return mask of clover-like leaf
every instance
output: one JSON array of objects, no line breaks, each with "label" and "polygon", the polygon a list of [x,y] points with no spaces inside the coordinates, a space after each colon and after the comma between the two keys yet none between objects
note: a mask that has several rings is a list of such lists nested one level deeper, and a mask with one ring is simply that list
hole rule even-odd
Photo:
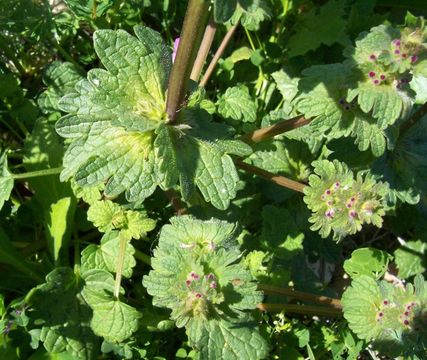
[{"label": "clover-like leaf", "polygon": [[94,333],[106,339],[106,340],[114,343],[123,341],[130,337],[138,328],[138,322],[141,316],[139,311],[123,302],[113,297],[114,285],[114,278],[110,273],[104,270],[91,270],[84,273],[83,277],[85,284],[82,294],[83,298],[89,305],[93,312],[90,324]]},{"label": "clover-like leaf", "polygon": [[[86,247],[82,252],[82,256],[81,260],[83,273],[91,269],[95,269],[106,270],[112,273],[116,272],[118,261],[119,263],[119,256],[120,240],[123,235],[121,232],[115,231],[110,231],[103,236],[99,245],[92,244]],[[124,255],[122,273],[123,277],[130,278],[132,275],[132,270],[136,263],[134,256],[135,250],[133,246],[127,241]]]},{"label": "clover-like leaf", "polygon": [[373,345],[384,353],[393,357],[415,354],[420,355],[425,354],[426,328],[427,285],[422,276],[418,275],[414,280],[414,284],[408,283],[406,288],[394,286],[384,281],[377,282],[370,276],[363,275],[354,279],[351,286],[343,293],[342,300],[345,319],[349,322],[349,327],[359,338],[373,341]]},{"label": "clover-like leaf", "polygon": [[[241,255],[234,237],[235,226],[218,220],[200,221],[188,216],[171,218],[171,225],[165,225],[160,234],[158,247],[155,249],[152,261],[153,270],[142,280],[149,294],[153,296],[154,306],[167,307],[172,310],[171,318],[176,321],[178,327],[186,327],[190,343],[200,352],[199,357],[212,359],[225,351],[229,359],[238,359],[238,354],[244,355],[249,359],[265,358],[267,351],[267,346],[255,328],[243,330],[239,325],[244,321],[251,321],[251,316],[244,311],[254,309],[262,299],[262,294],[258,291],[250,273],[241,259]],[[251,338],[259,343],[256,349],[245,342]],[[224,341],[231,342],[231,349],[224,350]]]},{"label": "clover-like leaf", "polygon": [[246,122],[252,122],[256,121],[256,110],[257,110],[255,102],[252,99],[246,86],[235,86],[227,89],[225,93],[218,100],[218,110],[219,114],[226,118],[230,118],[236,120],[240,120]]},{"label": "clover-like leaf", "polygon": [[346,236],[360,231],[364,223],[373,224],[379,228],[382,223],[382,218],[385,214],[386,206],[386,197],[389,191],[388,185],[374,180],[372,176],[368,174],[364,177],[359,173],[355,180],[352,173],[346,165],[337,161],[318,160],[313,163],[315,173],[309,177],[309,185],[304,188],[305,195],[304,200],[313,213],[309,220],[312,224],[311,230],[319,230],[321,237],[327,237],[333,231],[335,240],[339,240]]},{"label": "clover-like leaf", "polygon": [[80,293],[81,289],[78,279],[70,268],[57,268],[46,276],[46,283],[40,285],[33,289],[27,296],[26,300],[30,308],[26,311],[30,319],[34,331],[40,331],[39,338],[48,352],[57,353],[66,351],[73,355],[75,359],[91,360],[96,358],[98,350],[98,339],[91,330],[89,323],[91,316],[91,310],[85,303],[81,297]]},{"label": "clover-like leaf", "polygon": [[4,206],[4,202],[8,200],[13,189],[14,184],[14,180],[11,174],[8,169],[7,160],[7,156],[6,152],[3,152],[0,156],[0,209]]},{"label": "clover-like leaf", "polygon": [[56,125],[57,133],[72,140],[64,156],[64,168],[60,180],[67,180],[73,176],[78,186],[91,187],[106,182],[104,194],[113,197],[124,192],[129,202],[142,201],[153,193],[157,186],[167,189],[175,185],[179,179],[183,197],[189,200],[198,186],[205,199],[220,209],[227,208],[231,199],[235,196],[238,177],[232,160],[227,154],[234,151],[224,146],[231,134],[220,125],[211,123],[210,115],[194,102],[186,108],[181,109],[177,123],[169,123],[166,111],[165,95],[171,66],[171,54],[158,33],[146,28],[137,26],[134,30],[137,38],[122,30],[99,30],[94,33],[94,47],[105,69],[93,69],[88,72],[87,78],[78,82],[73,92],[64,96],[59,103],[60,109],[70,114],[61,118]]}]

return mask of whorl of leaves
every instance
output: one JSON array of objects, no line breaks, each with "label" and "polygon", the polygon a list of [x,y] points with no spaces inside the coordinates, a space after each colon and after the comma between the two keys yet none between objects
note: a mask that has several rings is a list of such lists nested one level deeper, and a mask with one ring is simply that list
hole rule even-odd
[{"label": "whorl of leaves", "polygon": [[319,230],[321,237],[326,237],[332,232],[335,240],[340,240],[348,235],[354,234],[361,230],[363,223],[372,224],[378,227],[382,226],[382,218],[385,214],[386,206],[386,197],[389,190],[386,184],[375,181],[369,173],[364,176],[357,174],[356,178],[344,163],[337,161],[318,160],[313,163],[315,173],[309,177],[309,185],[304,188],[305,195],[304,200],[308,207],[313,213],[309,220],[312,224],[311,230]]},{"label": "whorl of leaves", "polygon": [[220,358],[235,359],[261,359],[267,355],[267,344],[258,332],[251,316],[246,310],[253,310],[262,299],[262,293],[259,292],[250,272],[246,267],[234,236],[236,226],[219,220],[200,221],[188,216],[172,217],[170,225],[165,225],[160,234],[158,247],[155,249],[152,264],[153,270],[142,280],[149,294],[153,296],[154,306],[166,307],[172,310],[171,317],[179,328],[185,326],[191,345],[197,349],[201,359],[216,359]]}]

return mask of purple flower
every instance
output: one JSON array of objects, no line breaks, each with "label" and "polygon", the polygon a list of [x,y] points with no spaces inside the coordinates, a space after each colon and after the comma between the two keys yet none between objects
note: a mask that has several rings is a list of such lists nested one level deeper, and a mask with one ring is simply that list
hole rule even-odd
[{"label": "purple flower", "polygon": [[180,41],[180,38],[179,37],[175,39],[173,48],[172,59],[173,63],[175,60],[176,56]]},{"label": "purple flower", "polygon": [[411,58],[411,62],[413,63],[417,61],[418,60],[418,56],[416,55],[412,55]]}]

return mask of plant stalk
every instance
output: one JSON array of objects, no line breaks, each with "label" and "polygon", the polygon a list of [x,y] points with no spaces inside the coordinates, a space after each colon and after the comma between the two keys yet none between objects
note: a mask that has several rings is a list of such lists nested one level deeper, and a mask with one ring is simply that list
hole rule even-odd
[{"label": "plant stalk", "polygon": [[116,267],[116,273],[114,291],[114,298],[119,299],[121,283],[123,269],[126,246],[128,241],[125,236],[120,236],[119,252]]},{"label": "plant stalk", "polygon": [[212,17],[211,18],[206,28],[201,45],[198,52],[190,77],[192,81],[198,82],[204,65],[206,61],[207,57],[212,45],[217,28],[217,24],[215,22]]},{"label": "plant stalk", "polygon": [[188,210],[185,203],[181,200],[180,194],[176,191],[172,189],[169,189],[164,192],[167,198],[168,198],[172,205],[175,210],[177,216],[178,215],[179,216],[187,213]]},{"label": "plant stalk", "polygon": [[235,159],[234,161],[236,166],[248,172],[253,174],[264,178],[280,186],[285,187],[292,190],[303,193],[303,190],[306,185],[302,183],[292,180],[282,176],[276,175],[272,173],[257,167],[248,164],[244,162],[240,159]]},{"label": "plant stalk", "polygon": [[169,118],[170,124],[174,122],[180,107],[183,103],[188,83],[193,66],[203,34],[204,29],[208,18],[210,1],[208,0],[190,0],[188,6],[183,25],[176,57],[169,80],[166,110]]},{"label": "plant stalk", "polygon": [[134,253],[135,258],[141,261],[146,264],[146,265],[151,266],[151,257],[144,253],[139,250],[135,249],[135,255]]},{"label": "plant stalk", "polygon": [[263,284],[259,284],[257,288],[267,294],[274,294],[281,295],[305,301],[307,301],[324,305],[329,305],[337,309],[342,309],[342,305],[340,300],[324,296],[321,296],[313,294],[298,291],[288,288],[282,288],[270,285]]},{"label": "plant stalk", "polygon": [[64,169],[61,167],[56,167],[58,168],[53,168],[28,172],[17,174],[11,174],[11,175],[14,180],[23,179],[46,176],[59,174]]},{"label": "plant stalk", "polygon": [[319,316],[325,316],[342,317],[342,311],[338,309],[330,307],[320,306],[299,305],[293,304],[276,304],[262,303],[257,305],[257,308],[262,311],[269,312],[279,312],[283,311],[291,313],[306,315]]},{"label": "plant stalk", "polygon": [[236,30],[238,26],[237,22],[236,25],[232,26],[228,31],[224,37],[220,45],[210,63],[199,85],[202,87],[205,87],[210,78],[213,73],[216,66],[219,60],[222,56],[228,44]]},{"label": "plant stalk", "polygon": [[301,127],[310,123],[311,119],[306,119],[302,116],[298,116],[291,119],[278,122],[270,126],[264,128],[258,129],[250,133],[244,135],[239,139],[247,143],[256,143],[271,138],[275,136],[295,129]]},{"label": "plant stalk", "polygon": [[426,103],[420,107],[410,118],[401,125],[400,130],[400,137],[405,133],[420,120],[427,114],[427,103]]}]

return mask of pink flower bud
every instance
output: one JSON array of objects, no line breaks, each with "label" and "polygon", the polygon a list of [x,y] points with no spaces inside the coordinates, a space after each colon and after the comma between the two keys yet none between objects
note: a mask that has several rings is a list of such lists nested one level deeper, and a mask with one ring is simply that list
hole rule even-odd
[{"label": "pink flower bud", "polygon": [[371,60],[376,60],[376,56],[373,54],[371,54],[369,58]]},{"label": "pink flower bud", "polygon": [[211,287],[209,288],[216,289],[217,287],[217,283],[214,281],[212,281],[209,286]]},{"label": "pink flower bud", "polygon": [[173,63],[175,60],[179,45],[180,41],[180,38],[179,37],[175,39],[173,49],[172,58]]},{"label": "pink flower bud", "polygon": [[196,292],[195,297],[199,299],[202,297],[202,294],[198,293],[197,294]]},{"label": "pink flower bud", "polygon": [[187,287],[191,285],[192,281],[190,280],[186,280],[186,282],[185,282]]},{"label": "pink flower bud", "polygon": [[368,76],[372,78],[375,77],[376,73],[374,71],[371,71],[371,73],[370,71],[368,75],[370,75]]},{"label": "pink flower bud", "polygon": [[416,55],[412,55],[411,58],[411,62],[413,63],[417,61],[418,60],[418,56]]}]

